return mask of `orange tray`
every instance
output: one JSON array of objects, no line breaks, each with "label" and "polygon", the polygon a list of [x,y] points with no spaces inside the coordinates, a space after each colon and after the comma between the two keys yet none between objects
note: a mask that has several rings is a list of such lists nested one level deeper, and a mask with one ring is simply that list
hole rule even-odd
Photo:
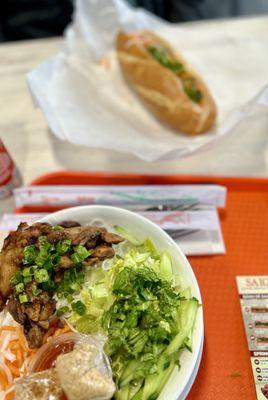
[{"label": "orange tray", "polygon": [[[38,185],[65,184],[127,185],[136,184],[159,184],[214,183],[226,186],[228,190],[226,209],[219,212],[227,251],[226,255],[194,257],[188,257],[196,276],[202,293],[204,314],[205,332],[204,350],[199,372],[187,400],[251,400],[256,398],[255,389],[244,328],[235,278],[238,275],[263,275],[268,273],[268,179],[208,177],[131,175],[108,173],[60,172],[46,175],[35,180],[32,184]],[[23,209],[18,211],[36,211]]]}]

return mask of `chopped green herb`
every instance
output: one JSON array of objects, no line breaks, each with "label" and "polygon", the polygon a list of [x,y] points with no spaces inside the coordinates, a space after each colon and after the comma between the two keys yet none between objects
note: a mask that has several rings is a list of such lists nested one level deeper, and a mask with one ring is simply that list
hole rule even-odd
[{"label": "chopped green herb", "polygon": [[19,271],[10,279],[10,283],[13,285],[15,285],[19,283],[23,282],[23,277],[21,271]]},{"label": "chopped green herb", "polygon": [[24,283],[25,284],[26,284],[32,281],[32,276],[29,276],[25,277],[23,281]]},{"label": "chopped green herb", "polygon": [[23,252],[24,256],[24,262],[25,264],[29,264],[34,262],[38,254],[38,250],[34,245],[30,245],[25,247]]},{"label": "chopped green herb", "polygon": [[18,293],[22,293],[24,289],[24,284],[22,283],[18,283],[15,287],[15,291],[18,295]]},{"label": "chopped green herb", "polygon": [[23,277],[27,277],[31,276],[31,271],[29,267],[25,268],[22,270],[22,273]]},{"label": "chopped green herb", "polygon": [[71,304],[71,306],[73,311],[82,316],[85,315],[86,311],[86,307],[84,303],[80,301],[77,301]]},{"label": "chopped green herb", "polygon": [[46,237],[44,236],[40,236],[38,240],[39,242],[39,248],[40,246],[39,252],[35,260],[35,262],[39,267],[43,266],[43,265],[49,256],[52,250],[53,252],[54,248],[49,242],[48,242]]},{"label": "chopped green herb", "polygon": [[78,245],[74,247],[75,253],[79,256],[81,261],[83,261],[92,254],[92,251],[87,250],[86,247],[85,247],[81,245]]},{"label": "chopped green herb", "polygon": [[79,256],[77,253],[73,253],[71,256],[71,260],[75,263],[73,264],[78,264],[82,261],[81,260]]},{"label": "chopped green herb", "polygon": [[32,266],[29,268],[31,276],[32,275],[34,275],[35,270],[39,268],[37,267],[39,266],[36,265]]},{"label": "chopped green herb", "polygon": [[66,239],[66,240],[61,241],[58,243],[57,243],[56,247],[56,251],[58,255],[62,255],[68,252],[71,246],[71,241],[70,239]]},{"label": "chopped green herb", "polygon": [[37,282],[40,283],[47,282],[49,280],[49,276],[47,270],[43,269],[42,269],[35,271],[34,277]]},{"label": "chopped green herb", "polygon": [[43,268],[47,270],[47,271],[53,268],[53,266],[52,257],[48,257],[50,258],[47,258],[43,265]]},{"label": "chopped green herb", "polygon": [[32,294],[35,296],[37,296],[43,291],[37,287],[36,284],[33,284],[32,287]]},{"label": "chopped green herb", "polygon": [[74,251],[75,251],[71,256],[72,261],[76,264],[78,264],[85,260],[85,259],[91,255],[92,251],[88,251],[85,246],[79,245],[74,247]]},{"label": "chopped green herb", "polygon": [[63,229],[64,228],[59,225],[55,225],[57,226],[53,226],[52,229],[54,231],[58,231]]},{"label": "chopped green herb", "polygon": [[42,286],[43,290],[50,292],[52,292],[56,290],[57,286],[53,281],[49,279],[48,281],[44,282],[42,282]]},{"label": "chopped green herb", "polygon": [[47,258],[43,265],[43,268],[49,271],[50,270],[58,265],[59,261],[60,263],[61,256],[60,256],[57,254],[53,254]]},{"label": "chopped green herb", "polygon": [[19,296],[19,300],[21,304],[28,302],[28,298],[26,294],[22,294],[20,295]]},{"label": "chopped green herb", "polygon": [[47,237],[45,236],[39,236],[38,241],[38,242],[40,245],[44,245],[44,244],[48,243]]}]

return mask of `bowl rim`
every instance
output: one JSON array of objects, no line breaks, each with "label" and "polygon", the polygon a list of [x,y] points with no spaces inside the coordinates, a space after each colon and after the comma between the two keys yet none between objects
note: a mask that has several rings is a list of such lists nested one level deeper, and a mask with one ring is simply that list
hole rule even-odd
[{"label": "bowl rim", "polygon": [[[64,218],[72,218],[72,214],[77,212],[89,210],[106,211],[111,212],[116,210],[123,215],[127,215],[133,218],[133,217],[139,220],[146,225],[150,225],[155,230],[163,236],[164,236],[168,243],[174,247],[187,267],[188,272],[191,277],[191,281],[197,294],[197,298],[202,306],[202,299],[200,289],[194,272],[188,260],[176,242],[160,227],[140,214],[120,207],[105,205],[83,205],[81,206],[69,207],[49,214],[37,221],[40,222],[49,222],[51,217],[58,219],[64,220]],[[193,384],[199,368],[202,356],[204,335],[204,325],[203,306],[199,308],[198,316],[199,322],[199,328],[200,334],[197,338],[197,345],[195,358],[184,379],[184,384],[180,386],[178,384],[178,388],[174,394],[174,398],[168,400],[184,400],[191,387]]]}]

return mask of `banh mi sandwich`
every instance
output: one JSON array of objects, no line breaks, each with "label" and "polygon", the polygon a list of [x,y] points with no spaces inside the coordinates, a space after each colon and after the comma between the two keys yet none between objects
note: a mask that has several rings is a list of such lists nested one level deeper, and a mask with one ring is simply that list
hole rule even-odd
[{"label": "banh mi sandwich", "polygon": [[216,105],[207,87],[201,78],[187,63],[181,56],[171,48],[167,42],[158,36],[148,31],[141,31],[129,33],[119,32],[116,42],[117,52],[120,66],[124,76],[142,100],[159,119],[177,130],[193,135],[207,131],[214,124],[216,116]]}]

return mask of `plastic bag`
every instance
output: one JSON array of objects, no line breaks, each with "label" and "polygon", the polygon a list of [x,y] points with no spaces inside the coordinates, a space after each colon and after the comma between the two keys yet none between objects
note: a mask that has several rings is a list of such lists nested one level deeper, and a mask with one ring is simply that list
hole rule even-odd
[{"label": "plastic bag", "polygon": [[103,351],[103,347],[105,342],[105,337],[101,335],[89,336],[91,335],[80,335],[81,337],[77,343],[76,343],[73,351],[59,356],[56,363],[56,370],[61,383],[61,385],[69,400],[107,400],[111,399],[115,391],[115,386],[112,377],[112,373],[108,358]]},{"label": "plastic bag", "polygon": [[63,392],[61,387],[60,382],[55,369],[48,370],[37,372],[31,374],[27,377],[16,380],[14,385],[15,393],[14,399],[17,400],[62,400]]},{"label": "plastic bag", "polygon": [[112,370],[108,359],[103,350],[107,338],[103,335],[84,335],[72,333],[72,337],[74,342],[74,349],[70,352],[58,356],[55,368],[53,368],[39,372],[32,372],[29,376],[20,379],[15,382],[15,400],[62,400],[63,392],[69,400],[107,400],[111,399],[115,391],[115,385],[112,379]]}]

